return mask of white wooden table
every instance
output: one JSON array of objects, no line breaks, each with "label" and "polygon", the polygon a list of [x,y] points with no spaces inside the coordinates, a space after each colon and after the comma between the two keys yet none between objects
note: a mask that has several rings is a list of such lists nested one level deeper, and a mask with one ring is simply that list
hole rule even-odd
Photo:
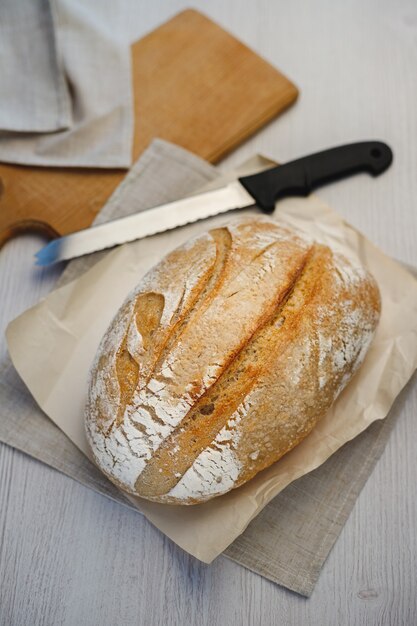
[{"label": "white wooden table", "polygon": [[[5,446],[0,447],[0,625],[26,625],[205,624],[209,626],[238,624],[391,625],[417,625],[417,417],[417,385],[408,390],[405,406],[385,451],[360,496],[351,515],[325,565],[313,596],[308,601],[220,557],[209,567],[180,551],[142,517],[92,492],[68,478]],[[301,97],[296,105],[230,156],[224,165],[233,165],[257,151],[284,161],[333,144],[378,137],[393,145],[396,162],[384,176],[376,180],[364,175],[327,187],[319,193],[387,253],[417,266],[417,5],[415,0],[321,0],[317,1],[213,0],[209,4],[200,0],[193,3],[287,73],[301,87]],[[34,269],[31,257],[42,242],[36,236],[27,236],[11,242],[0,252],[0,325],[3,332],[7,322],[50,290],[58,274]],[[109,15],[109,23],[125,37],[134,40],[188,4],[183,0],[152,2],[125,1],[101,3]],[[1,356],[7,349],[2,338]]]}]

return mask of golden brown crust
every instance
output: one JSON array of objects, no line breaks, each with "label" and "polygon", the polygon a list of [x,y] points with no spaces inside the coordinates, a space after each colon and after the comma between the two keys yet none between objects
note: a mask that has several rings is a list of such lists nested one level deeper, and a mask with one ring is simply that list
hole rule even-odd
[{"label": "golden brown crust", "polygon": [[88,438],[97,463],[110,478],[127,491],[160,502],[191,504],[201,502],[241,485],[299,443],[325,413],[363,359],[378,320],[380,305],[378,288],[371,276],[328,248],[310,241],[268,219],[242,220],[203,236],[174,252],[146,276],[122,308],[102,342],[92,372],[86,419]]}]

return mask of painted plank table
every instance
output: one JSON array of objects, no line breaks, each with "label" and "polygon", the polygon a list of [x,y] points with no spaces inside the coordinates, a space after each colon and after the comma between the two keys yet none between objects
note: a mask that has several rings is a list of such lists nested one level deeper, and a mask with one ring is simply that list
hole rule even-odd
[{"label": "painted plank table", "polygon": [[[324,567],[318,585],[308,601],[220,557],[209,567],[184,554],[136,513],[111,502],[45,466],[5,446],[0,446],[0,626],[31,625],[197,624],[212,626],[241,624],[386,625],[417,624],[417,501],[414,494],[417,481],[417,391],[415,383],[408,390],[401,415],[383,454],[359,498],[350,517]],[[294,107],[229,156],[224,166],[232,166],[257,151],[284,161],[333,144],[369,138],[385,139],[394,149],[396,159],[390,171],[376,181],[365,175],[327,187],[319,194],[385,251],[403,261],[417,266],[417,7],[414,0],[380,0],[335,2],[331,0],[280,2],[237,0],[206,2],[195,0],[194,6],[208,14],[285,72],[301,87],[301,97]],[[56,271],[35,270],[31,257],[42,242],[37,236],[27,236],[8,243],[0,253],[0,326],[2,333],[8,321],[49,291],[58,275]],[[163,3],[127,1],[101,3],[115,29],[132,42],[187,5],[184,0],[167,0]],[[2,338],[1,355],[7,349]]]}]

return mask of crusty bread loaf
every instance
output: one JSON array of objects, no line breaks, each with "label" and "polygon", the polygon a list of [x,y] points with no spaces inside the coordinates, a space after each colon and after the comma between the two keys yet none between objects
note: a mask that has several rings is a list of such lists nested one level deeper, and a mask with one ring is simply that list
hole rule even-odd
[{"label": "crusty bread loaf", "polygon": [[197,504],[239,486],[283,456],[307,435],[332,404],[364,358],[379,318],[380,298],[376,282],[363,268],[357,267],[339,254],[268,218],[243,219],[197,237],[168,255],[142,279],[118,312],[102,340],[92,369],[86,417],[87,437],[97,465],[116,484],[128,492],[160,503]]}]

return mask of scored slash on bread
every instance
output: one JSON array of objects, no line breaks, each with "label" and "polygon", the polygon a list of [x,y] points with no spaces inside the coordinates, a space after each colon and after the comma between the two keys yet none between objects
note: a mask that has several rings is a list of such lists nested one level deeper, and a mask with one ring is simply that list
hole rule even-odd
[{"label": "scored slash on bread", "polygon": [[377,284],[367,272],[326,247],[268,218],[245,218],[199,236],[169,254],[145,276],[120,309],[101,342],[92,369],[86,413],[87,437],[97,464],[110,479],[127,492],[155,501],[176,504],[197,504],[245,483],[299,443],[323,416],[363,360],[379,319],[380,301]]}]

